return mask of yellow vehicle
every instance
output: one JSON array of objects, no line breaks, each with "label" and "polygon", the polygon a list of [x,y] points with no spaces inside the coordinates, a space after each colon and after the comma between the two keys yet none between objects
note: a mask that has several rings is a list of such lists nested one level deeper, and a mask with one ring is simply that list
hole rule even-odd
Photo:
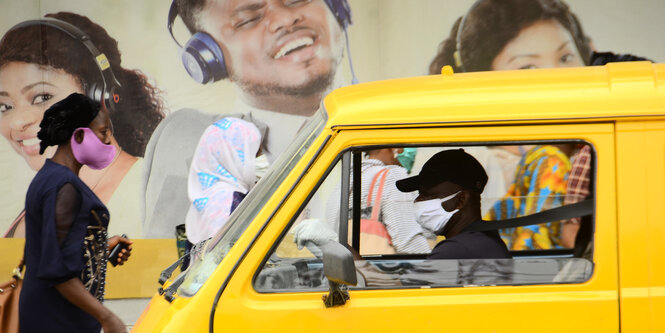
[{"label": "yellow vehicle", "polygon": [[[609,64],[605,66],[563,69],[447,74],[360,84],[338,89],[325,98],[323,106],[291,146],[232,215],[228,224],[204,246],[187,272],[166,281],[160,294],[156,294],[132,330],[136,332],[236,332],[240,331],[343,332],[665,332],[665,170],[665,64],[638,62]],[[581,219],[590,234],[584,239],[578,235],[574,249],[555,245],[550,249],[512,251],[513,259],[427,261],[426,254],[362,254],[362,260],[353,260],[346,243],[360,254],[359,242],[360,195],[356,201],[350,193],[359,193],[363,153],[378,148],[419,147],[414,173],[429,153],[462,146],[471,153],[498,152],[561,144],[591,148],[590,214]],[[296,248],[291,230],[304,219],[330,219],[331,210],[339,237],[328,246]],[[483,193],[483,201],[497,199]]]}]

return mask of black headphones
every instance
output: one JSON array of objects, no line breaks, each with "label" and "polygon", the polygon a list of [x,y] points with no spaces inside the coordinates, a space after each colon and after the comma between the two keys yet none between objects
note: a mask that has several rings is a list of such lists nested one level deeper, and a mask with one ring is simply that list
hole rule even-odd
[{"label": "black headphones", "polygon": [[[176,44],[182,48],[182,61],[185,68],[189,75],[196,81],[202,84],[205,84],[221,80],[228,77],[228,71],[225,64],[223,52],[212,36],[204,32],[196,32],[183,46],[178,42],[173,33],[172,26],[179,12],[176,0],[173,0],[169,10],[167,26],[169,32]],[[327,5],[335,16],[338,22],[345,32],[347,27],[351,24],[351,12],[347,0],[323,0]]]},{"label": "black headphones", "polygon": [[84,88],[86,95],[93,100],[105,106],[108,111],[114,111],[117,105],[120,101],[120,96],[119,92],[121,85],[117,80],[113,73],[109,62],[106,56],[97,49],[88,35],[75,26],[67,22],[53,18],[44,18],[37,20],[30,20],[22,22],[16,25],[9,30],[10,31],[30,26],[46,26],[51,27],[63,32],[84,45],[91,55],[100,72],[102,78],[102,82],[92,82],[87,84]]},{"label": "black headphones", "polygon": [[467,12],[463,15],[459,25],[458,30],[456,36],[456,43],[455,50],[453,54],[455,65],[462,72],[466,72],[461,56],[461,34],[464,27],[466,19],[468,15],[482,0],[475,2]]},{"label": "black headphones", "polygon": [[[462,17],[460,24],[459,24],[456,36],[456,46],[455,50],[453,54],[455,65],[461,72],[466,72],[462,59],[461,53],[462,45],[462,41],[461,37],[463,28],[465,27],[465,23],[466,19],[471,12],[481,3],[486,0],[477,0]],[[587,37],[582,35],[580,25],[579,27],[579,22],[575,16],[569,13],[567,17],[570,22],[571,30],[572,28],[571,34],[575,42],[579,37],[587,43],[588,43]],[[575,45],[579,49],[580,45]],[[560,2],[559,0],[555,0],[556,2]]]}]

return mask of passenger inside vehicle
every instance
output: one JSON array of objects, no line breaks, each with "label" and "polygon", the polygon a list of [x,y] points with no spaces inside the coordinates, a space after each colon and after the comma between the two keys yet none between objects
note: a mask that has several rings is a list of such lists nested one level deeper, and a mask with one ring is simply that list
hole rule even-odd
[{"label": "passenger inside vehicle", "polygon": [[470,259],[493,258],[512,258],[507,248],[496,230],[477,232],[472,232],[465,230],[473,224],[488,223],[481,220],[480,198],[488,179],[486,172],[482,166],[477,160],[462,149],[453,149],[439,152],[427,161],[418,175],[400,180],[396,183],[398,189],[403,192],[419,191],[414,204],[418,221],[429,221],[434,222],[433,232],[438,235],[444,235],[446,239],[438,243],[429,255],[427,259]]},{"label": "passenger inside vehicle", "polygon": [[[361,174],[360,212],[361,216],[361,254],[378,254],[413,253],[427,254],[431,251],[430,240],[434,241],[434,235],[426,226],[417,222],[413,204],[416,194],[401,192],[395,187],[395,182],[408,176],[407,166],[399,156],[404,152],[403,148],[384,148],[369,150],[365,152],[360,168]],[[326,205],[326,223],[336,229],[339,223],[340,213],[339,198],[331,194]],[[326,226],[304,225],[298,228],[308,228],[312,227],[318,230]],[[334,191],[337,195],[340,190],[339,183]],[[298,229],[302,233],[306,230]]]},{"label": "passenger inside vehicle", "polygon": [[[569,143],[564,144],[542,145],[535,146],[526,152],[516,167],[514,180],[503,197],[494,204],[485,216],[486,220],[503,220],[523,216],[530,215],[562,205],[566,194],[566,185],[571,165],[569,158],[574,150],[574,145]],[[562,248],[562,240],[561,223],[557,221],[544,224],[503,229],[499,231],[502,238],[510,250],[536,250]]]}]

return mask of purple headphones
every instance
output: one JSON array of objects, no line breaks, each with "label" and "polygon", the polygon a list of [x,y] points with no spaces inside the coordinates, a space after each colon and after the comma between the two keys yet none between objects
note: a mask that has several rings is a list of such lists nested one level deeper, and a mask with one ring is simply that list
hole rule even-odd
[{"label": "purple headphones", "polygon": [[[184,46],[180,45],[173,34],[172,27],[175,20],[179,13],[176,0],[173,0],[169,10],[167,27],[169,32],[176,43],[182,47],[182,61],[188,74],[196,81],[203,84],[219,81],[229,76],[224,60],[224,56],[220,47],[210,35],[204,32],[197,32],[186,42]],[[351,23],[351,11],[347,0],[324,0],[336,18],[346,35],[346,29]]]}]

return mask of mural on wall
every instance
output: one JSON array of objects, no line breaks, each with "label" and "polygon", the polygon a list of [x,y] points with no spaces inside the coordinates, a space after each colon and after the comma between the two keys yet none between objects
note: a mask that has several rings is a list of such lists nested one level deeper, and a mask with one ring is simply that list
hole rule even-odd
[{"label": "mural on wall", "polygon": [[103,102],[110,111],[114,129],[112,142],[119,150],[112,164],[103,170],[82,169],[81,178],[107,204],[112,216],[110,234],[126,233],[133,238],[174,238],[176,225],[210,225],[204,232],[189,235],[192,240],[207,238],[222,226],[229,214],[317,109],[324,95],[335,88],[354,83],[356,74],[360,82],[438,73],[443,65],[451,65],[456,72],[594,65],[607,59],[632,60],[642,57],[659,62],[665,61],[665,44],[659,43],[665,24],[657,13],[665,12],[664,1],[646,0],[630,4],[617,0],[482,0],[478,1],[318,0],[268,0],[82,1],[31,1],[3,3],[0,26],[0,131],[4,139],[0,143],[0,228],[6,236],[22,237],[22,206],[29,182],[55,148],[40,155],[36,135],[43,112],[55,102],[73,92],[85,93]]}]

